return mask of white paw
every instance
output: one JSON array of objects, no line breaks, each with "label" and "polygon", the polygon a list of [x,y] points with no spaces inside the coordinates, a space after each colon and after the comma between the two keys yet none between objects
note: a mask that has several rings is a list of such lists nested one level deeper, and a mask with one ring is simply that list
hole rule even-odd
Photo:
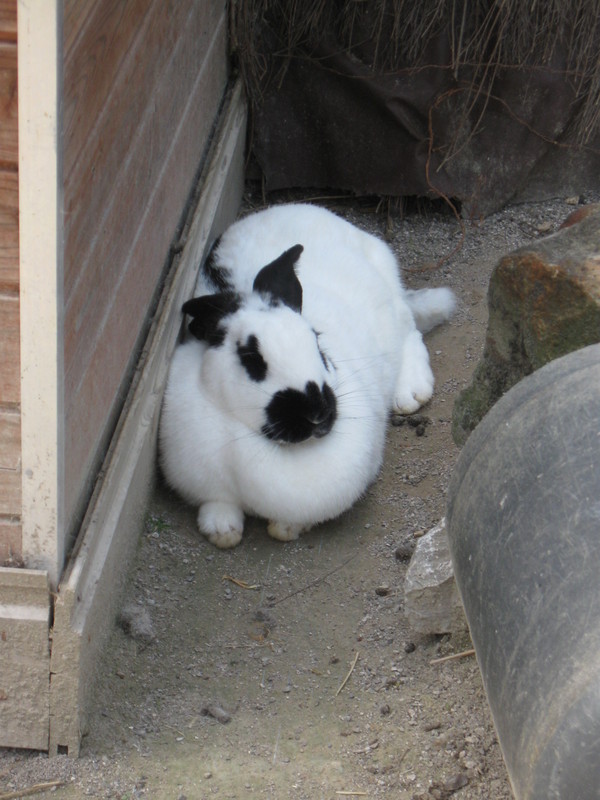
[{"label": "white paw", "polygon": [[429,356],[426,348],[418,331],[414,331],[408,337],[403,349],[402,367],[396,384],[393,407],[394,412],[402,414],[412,414],[425,403],[430,400],[433,394],[434,378],[429,362]]},{"label": "white paw", "polygon": [[297,524],[286,523],[274,521],[269,521],[267,531],[271,537],[280,541],[291,541],[296,540],[303,531],[308,529],[308,527]]},{"label": "white paw", "polygon": [[425,376],[421,381],[412,380],[408,386],[406,382],[398,382],[394,399],[393,412],[401,414],[410,414],[416,411],[432,397],[434,382],[433,376],[431,373],[428,381]]},{"label": "white paw", "polygon": [[242,538],[244,521],[243,513],[237,506],[222,502],[208,502],[199,507],[197,521],[199,529],[214,546],[223,549],[231,548],[239,544]]}]

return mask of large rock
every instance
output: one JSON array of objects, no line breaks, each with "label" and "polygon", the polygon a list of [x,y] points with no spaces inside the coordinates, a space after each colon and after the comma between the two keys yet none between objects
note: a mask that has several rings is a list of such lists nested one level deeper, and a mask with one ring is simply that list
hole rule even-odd
[{"label": "large rock", "polygon": [[471,432],[500,396],[525,376],[552,360],[570,352],[600,341],[600,205],[591,205],[575,212],[556,233],[520,249],[502,258],[495,268],[491,278],[488,293],[489,319],[483,356],[475,371],[472,383],[458,398],[454,406],[452,434],[457,444],[463,444]]},{"label": "large rock", "polygon": [[428,634],[454,633],[466,630],[467,626],[462,604],[455,581],[447,536],[445,518],[419,539],[408,568],[405,583],[404,611],[411,627],[419,633]]}]

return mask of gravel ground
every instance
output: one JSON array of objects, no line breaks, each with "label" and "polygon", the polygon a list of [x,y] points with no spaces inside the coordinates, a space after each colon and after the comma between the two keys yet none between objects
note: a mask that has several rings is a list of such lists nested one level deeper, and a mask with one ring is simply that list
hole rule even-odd
[{"label": "gravel ground", "polygon": [[[386,237],[398,254],[407,286],[451,285],[461,302],[454,320],[426,337],[437,382],[434,398],[422,411],[423,426],[390,426],[384,471],[362,501],[338,520],[319,527],[285,546],[267,537],[263,521],[251,521],[241,545],[233,551],[216,551],[195,532],[195,512],[158,484],[149,509],[119,620],[100,664],[95,706],[79,760],[11,750],[0,751],[0,799],[21,796],[26,788],[40,797],[196,799],[256,797],[335,800],[340,797],[433,798],[508,800],[512,795],[474,657],[433,663],[439,657],[469,649],[468,635],[420,636],[410,630],[403,613],[404,576],[417,533],[434,525],[444,513],[447,487],[458,452],[449,434],[453,400],[469,380],[482,350],[487,313],[486,292],[491,269],[502,254],[556,229],[577,203],[598,198],[564,198],[508,208],[484,220],[464,221],[464,231],[451,213],[424,208],[393,214],[363,202],[352,205],[331,199],[328,205],[356,224]],[[250,193],[246,207],[259,204]]]}]

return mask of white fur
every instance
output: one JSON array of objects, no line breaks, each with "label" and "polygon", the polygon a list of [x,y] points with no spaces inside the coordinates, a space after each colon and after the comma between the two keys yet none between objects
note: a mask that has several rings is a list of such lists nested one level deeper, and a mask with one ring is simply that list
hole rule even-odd
[{"label": "white fur", "polygon": [[[199,508],[198,528],[218,547],[231,547],[241,540],[245,513],[269,519],[269,534],[280,540],[295,539],[303,529],[343,513],[362,495],[381,467],[389,411],[412,413],[431,398],[434,381],[427,352],[414,317],[425,330],[451,316],[455,300],[448,289],[407,292],[402,287],[395,258],[386,244],[322,208],[306,205],[281,205],[250,215],[227,229],[216,252],[216,263],[230,269],[236,290],[247,296],[241,309],[226,319],[227,337],[219,348],[194,339],[177,348],[171,366],[160,426],[161,464],[168,483]],[[337,419],[329,434],[296,444],[278,444],[260,433],[265,420],[264,410],[274,393],[289,387],[302,390],[309,380],[330,385],[337,398]],[[303,288],[302,315],[282,306],[273,307],[251,290],[257,271],[297,243],[305,247],[295,268]],[[251,381],[236,356],[235,345],[250,333],[256,333],[269,368],[265,381]],[[201,275],[197,295],[215,292]],[[319,332],[319,345],[327,356],[328,368],[323,364],[313,331]]]}]

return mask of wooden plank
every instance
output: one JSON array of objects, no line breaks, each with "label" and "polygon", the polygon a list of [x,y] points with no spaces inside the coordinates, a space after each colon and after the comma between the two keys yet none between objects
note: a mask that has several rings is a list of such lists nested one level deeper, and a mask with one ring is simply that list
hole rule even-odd
[{"label": "wooden plank", "polygon": [[17,42],[17,0],[0,0],[0,41]]},{"label": "wooden plank", "polygon": [[0,410],[0,516],[19,516],[21,512],[21,461],[20,438],[20,414],[14,411]]},{"label": "wooden plank", "polygon": [[[144,213],[143,199],[152,186],[161,168],[163,156],[201,66],[216,22],[205,19],[209,14],[218,18],[224,13],[222,0],[198,3],[193,0],[181,0],[172,7],[160,0],[126,3],[122,24],[112,29],[118,16],[99,19],[86,36],[81,36],[76,51],[65,63],[65,146],[64,165],[67,223],[65,232],[68,257],[65,274],[65,292],[68,299],[97,238],[99,226],[111,231],[111,238],[128,236],[128,220],[137,221]],[[115,184],[120,184],[118,196],[125,193],[131,204],[120,208],[113,217],[108,217],[115,198]],[[106,38],[108,42],[101,69],[94,69],[93,55]],[[102,267],[118,277],[120,266],[105,262]],[[149,9],[140,21],[140,4]],[[109,0],[104,0],[98,7],[103,8]],[[123,218],[123,207],[129,210]]]},{"label": "wooden plank", "polygon": [[63,354],[61,309],[62,301],[62,176],[60,170],[60,84],[58,69],[61,57],[60,20],[62,0],[29,0],[18,4],[19,144],[20,298],[22,503],[23,549],[28,565],[47,569],[53,586],[57,584],[64,560],[63,486]]},{"label": "wooden plank", "polygon": [[16,171],[7,171],[0,169],[0,293],[17,293],[19,286],[19,217],[18,194],[18,176]]},{"label": "wooden plank", "polygon": [[[20,467],[20,416],[18,411],[0,409],[0,469],[4,471],[18,471]],[[11,511],[7,513],[15,513]]]},{"label": "wooden plank", "polygon": [[20,358],[19,307],[18,296],[6,296],[0,295],[0,405],[20,403]]},{"label": "wooden plank", "polygon": [[[152,61],[156,60],[155,68],[159,73],[167,61],[173,45],[167,36],[160,51],[150,37],[157,0],[100,0],[92,4],[83,4],[77,0],[67,0],[65,6],[63,42],[64,46],[64,129],[65,157],[64,170],[67,183],[73,182],[73,169],[79,160],[83,159],[83,176],[89,176],[89,169],[93,162],[84,151],[95,128],[105,131],[107,119],[116,106],[122,116],[131,114],[134,122],[144,110],[148,81],[156,80]],[[163,17],[158,21],[163,27],[163,33],[182,24],[187,16],[190,0],[183,0],[171,9],[162,1]],[[122,95],[130,95],[126,106],[109,101],[118,86],[122,86]],[[121,142],[121,148],[130,144],[128,139]]]},{"label": "wooden plank", "polygon": [[0,166],[12,165],[16,167],[18,139],[17,127],[18,111],[17,76],[17,47],[15,43],[0,41]]},{"label": "wooden plank", "polygon": [[21,521],[16,517],[12,518],[0,518],[0,567],[18,566],[22,561]]},{"label": "wooden plank", "polygon": [[49,682],[50,652],[49,643],[50,597],[47,573],[27,569],[0,568],[0,747],[14,747],[44,750],[48,748],[49,730]]},{"label": "wooden plank", "polygon": [[[218,54],[212,45],[216,28],[224,29],[224,2],[196,3],[186,0],[176,5],[177,19],[172,22],[167,4],[159,2],[141,40],[131,42],[131,54],[103,106],[81,118],[82,130],[71,127],[65,138],[65,234],[67,262],[65,266],[65,300],[78,308],[76,322],[91,324],[90,312],[100,319],[104,310],[96,308],[99,299],[105,302],[105,289],[119,281],[123,268],[123,251],[129,248],[132,230],[136,230],[146,214],[146,200],[164,169],[164,162],[196,81],[205,63],[220,67],[226,62],[225,46]],[[204,97],[204,127],[212,124],[214,113],[212,98]],[[180,30],[181,36],[165,37],[165,30]],[[66,95],[65,114],[70,115],[69,106],[75,99]],[[202,128],[197,134],[201,153],[204,132]],[[190,187],[194,168],[191,164],[186,189]],[[65,77],[66,88],[72,83],[68,71]],[[96,122],[89,130],[89,117]]]},{"label": "wooden plank", "polygon": [[214,239],[235,217],[242,194],[246,113],[242,89],[239,83],[229,100],[202,184],[202,189],[181,256],[175,263],[144,352],[143,366],[121,417],[103,476],[88,510],[81,535],[56,599],[51,667],[50,708],[50,755],[65,747],[70,755],[78,755],[80,736],[86,729],[95,671],[102,648],[111,629],[127,567],[135,548],[154,475],[156,460],[156,439],[160,407],[170,359],[181,328],[181,304],[191,293],[196,281],[198,265]]},{"label": "wooden plank", "polygon": [[[114,231],[114,236],[93,236],[88,251],[77,261],[84,266],[65,307],[66,497],[67,516],[75,518],[82,497],[86,494],[85,476],[94,473],[93,466],[99,457],[110,421],[120,401],[123,380],[127,375],[166,257],[221,98],[226,78],[226,16],[222,15],[209,47],[198,33],[199,5],[194,6],[171,62],[161,75],[151,100],[157,109],[144,119],[136,136],[136,144],[129,155],[129,166],[115,175],[103,217],[99,222],[91,212],[90,219],[105,230]],[[173,107],[173,86],[182,74],[194,79],[184,94]],[[74,241],[67,233],[66,270],[72,265]],[[95,200],[86,194],[81,208],[88,202],[93,208]]]}]

